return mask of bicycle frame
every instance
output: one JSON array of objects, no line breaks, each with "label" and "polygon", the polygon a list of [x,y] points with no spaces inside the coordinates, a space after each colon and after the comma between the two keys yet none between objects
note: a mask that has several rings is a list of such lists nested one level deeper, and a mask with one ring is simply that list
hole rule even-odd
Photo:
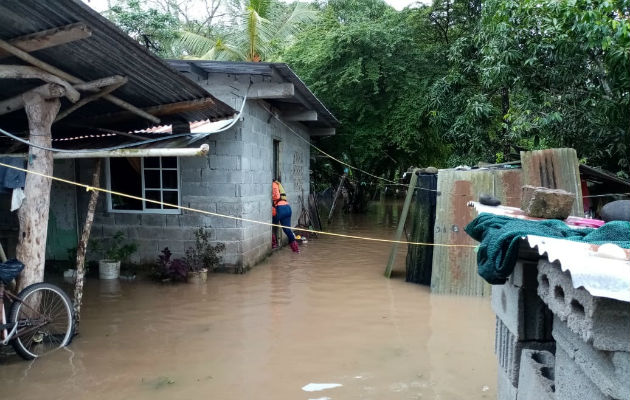
[{"label": "bicycle frame", "polygon": [[[2,314],[0,336],[0,345],[6,345],[16,336],[22,335],[38,329],[40,327],[45,325],[49,322],[48,319],[42,316],[30,306],[22,301],[22,299],[15,295],[7,289],[2,281],[0,281],[0,311]],[[18,333],[17,332],[18,327],[20,327],[20,323],[16,321],[11,328],[10,325],[7,321],[7,315],[4,304],[5,297],[15,302],[21,302],[26,307],[34,312],[43,320],[38,324],[32,326],[28,329],[22,330]],[[35,320],[29,320],[30,324]],[[7,327],[12,330],[7,331]]]}]

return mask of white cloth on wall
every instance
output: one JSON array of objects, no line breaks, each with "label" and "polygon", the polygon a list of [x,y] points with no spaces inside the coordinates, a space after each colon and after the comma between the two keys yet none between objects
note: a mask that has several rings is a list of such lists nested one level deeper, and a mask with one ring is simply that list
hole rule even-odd
[{"label": "white cloth on wall", "polygon": [[11,208],[12,212],[20,208],[24,199],[25,199],[25,195],[23,189],[21,188],[15,188],[12,193]]}]

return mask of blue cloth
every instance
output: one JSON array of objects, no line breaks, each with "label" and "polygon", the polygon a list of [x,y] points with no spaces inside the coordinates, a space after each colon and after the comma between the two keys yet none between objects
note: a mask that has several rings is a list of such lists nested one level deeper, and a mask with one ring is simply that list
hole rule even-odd
[{"label": "blue cloth", "polygon": [[465,231],[474,239],[480,242],[477,254],[478,274],[491,284],[503,284],[512,272],[517,260],[521,237],[532,235],[576,241],[600,245],[607,243],[612,243],[626,249],[630,248],[630,222],[622,221],[612,221],[597,229],[589,228],[575,229],[568,226],[560,220],[546,220],[538,221],[517,219],[486,213],[482,213],[465,227]]},{"label": "blue cloth", "polygon": [[[6,167],[0,166],[0,192],[9,192],[16,188],[23,188],[25,184],[26,173],[25,172]],[[1,157],[0,162],[10,165],[26,169],[26,161],[24,158],[14,157]]]},{"label": "blue cloth", "polygon": [[282,225],[283,227],[282,229],[286,235],[290,244],[295,241],[295,237],[291,229],[291,218],[292,212],[291,208],[288,204],[286,205],[282,205],[276,206],[276,216],[273,217],[273,223]]}]

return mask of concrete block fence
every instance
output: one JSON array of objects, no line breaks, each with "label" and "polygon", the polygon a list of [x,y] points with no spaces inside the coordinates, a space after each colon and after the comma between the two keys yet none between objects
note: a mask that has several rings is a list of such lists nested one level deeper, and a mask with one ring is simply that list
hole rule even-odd
[{"label": "concrete block fence", "polygon": [[630,400],[630,304],[611,299],[593,297],[583,288],[574,289],[569,272],[563,272],[558,264],[541,258],[537,263],[520,259],[513,274],[504,285],[493,286],[491,304],[497,316],[496,325],[495,351],[498,365],[497,396],[498,400]]}]

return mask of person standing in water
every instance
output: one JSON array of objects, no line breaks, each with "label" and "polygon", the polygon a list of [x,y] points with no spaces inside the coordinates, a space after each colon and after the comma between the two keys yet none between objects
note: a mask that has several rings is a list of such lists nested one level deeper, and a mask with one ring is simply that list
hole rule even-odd
[{"label": "person standing in water", "polygon": [[[279,180],[272,180],[272,220],[273,224],[278,224],[282,225],[282,229],[288,238],[289,245],[294,253],[299,253],[299,248],[294,235],[291,229],[291,222],[292,210],[286,198],[286,194]],[[272,248],[278,248],[278,242],[275,234],[272,230]]]}]

